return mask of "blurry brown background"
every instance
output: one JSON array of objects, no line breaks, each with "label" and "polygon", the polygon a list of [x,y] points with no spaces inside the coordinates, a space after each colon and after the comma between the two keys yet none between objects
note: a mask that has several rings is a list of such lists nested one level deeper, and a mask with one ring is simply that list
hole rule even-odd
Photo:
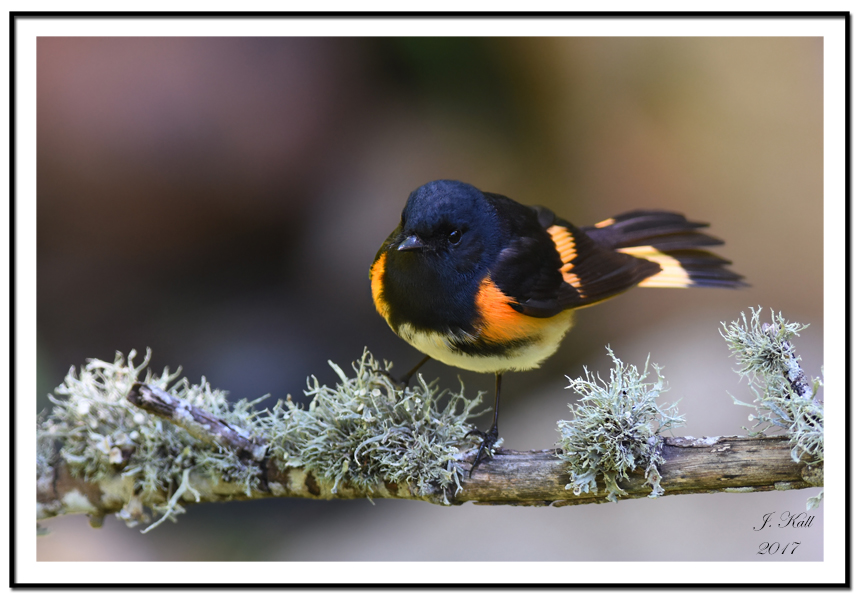
[{"label": "blurry brown background", "polygon": [[[633,208],[664,208],[707,222],[726,245],[720,250],[753,285],[743,291],[638,289],[580,314],[578,325],[543,369],[507,376],[500,425],[506,448],[550,448],[556,440],[556,420],[569,417],[565,375],[610,368],[604,345],[640,368],[649,353],[660,366],[689,424],[675,435],[738,435],[749,411],[733,405],[728,393],[749,400],[717,327],[751,305],[781,310],[788,319],[811,324],[796,343],[809,376],[822,374],[822,41],[818,38],[339,38],[40,38],[38,42],[38,410],[71,365],[151,346],[154,368],[181,366],[192,381],[204,376],[234,397],[301,397],[308,374],[333,384],[328,358],[346,367],[365,347],[405,372],[420,355],[393,335],[373,309],[366,271],[379,245],[394,226],[410,190],[432,179],[453,177],[530,204],[543,204],[575,223],[588,224]],[[80,516],[46,522],[54,533],[38,540],[41,560],[752,560],[762,541],[802,541],[794,560],[822,559],[823,508],[811,529],[761,539],[751,529],[767,511],[802,510],[811,491],[690,496],[555,509],[462,506],[447,509],[410,501],[279,501],[191,506],[187,514],[145,536],[111,518],[96,531]],[[492,389],[492,378],[431,364],[422,371],[451,387],[461,374],[470,392]]]}]

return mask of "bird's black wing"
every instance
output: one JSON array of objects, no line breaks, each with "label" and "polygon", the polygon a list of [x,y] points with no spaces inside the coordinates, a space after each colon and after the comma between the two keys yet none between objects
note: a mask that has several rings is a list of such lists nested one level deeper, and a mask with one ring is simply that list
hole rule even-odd
[{"label": "bird's black wing", "polygon": [[511,304],[517,311],[533,317],[551,317],[565,310],[588,306],[618,294],[660,271],[660,265],[600,245],[575,226],[558,218],[547,208],[524,206],[503,196],[485,194],[495,204],[508,240],[490,274],[493,281],[503,293],[513,299]]}]

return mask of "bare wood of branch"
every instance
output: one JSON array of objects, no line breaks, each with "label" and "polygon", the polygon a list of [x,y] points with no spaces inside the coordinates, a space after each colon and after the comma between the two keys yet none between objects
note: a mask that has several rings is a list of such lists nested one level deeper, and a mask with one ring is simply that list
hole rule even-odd
[{"label": "bare wood of branch", "polygon": [[167,420],[184,429],[199,440],[233,450],[241,457],[259,461],[265,459],[266,445],[258,439],[254,439],[244,430],[223,420],[204,410],[194,406],[186,401],[173,396],[161,389],[144,384],[135,383],[127,396],[128,401],[139,408]]}]

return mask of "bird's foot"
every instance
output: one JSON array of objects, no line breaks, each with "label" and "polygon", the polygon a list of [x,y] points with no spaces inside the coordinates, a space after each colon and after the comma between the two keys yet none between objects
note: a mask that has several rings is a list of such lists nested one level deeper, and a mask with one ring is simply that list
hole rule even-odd
[{"label": "bird's foot", "polygon": [[496,426],[485,432],[476,429],[469,432],[464,437],[475,435],[482,437],[482,441],[480,445],[471,469],[470,470],[469,477],[471,478],[473,473],[481,463],[486,461],[492,458],[492,450],[498,439],[498,431]]}]

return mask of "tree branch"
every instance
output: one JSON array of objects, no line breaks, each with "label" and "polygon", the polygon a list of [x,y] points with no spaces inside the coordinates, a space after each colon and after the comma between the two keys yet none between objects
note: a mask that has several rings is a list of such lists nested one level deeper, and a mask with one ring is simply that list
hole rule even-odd
[{"label": "tree branch", "polygon": [[[787,340],[801,328],[774,314],[774,324],[759,326],[759,312],[753,310],[752,320],[723,325],[725,336],[756,393],[753,420],[790,430],[791,436],[668,438],[659,434],[683,422],[674,406],[659,406],[655,399],[665,390],[658,366],[656,383],[646,382],[648,362],[642,373],[614,357],[608,384],[594,373],[570,382],[581,398],[572,421],[559,421],[560,448],[534,451],[496,450],[494,457],[468,476],[477,451],[465,441],[481,396],[469,400],[461,391],[442,391],[420,378],[417,387],[397,388],[367,351],[353,366],[354,378],[330,362],[341,381],[333,389],[309,378],[306,409],[286,399],[263,411],[254,411],[259,401],[227,403],[224,392],[211,388],[205,379],[197,386],[169,372],[141,375],[150,355],[138,366],[118,353],[113,363],[93,359],[78,375],[72,369],[58,390],[53,413],[39,418],[37,440],[37,518],[85,512],[96,527],[111,512],[132,526],[158,518],[145,532],[184,511],[183,504],[283,497],[319,499],[392,498],[420,500],[445,505],[466,503],[535,506],[565,506],[663,495],[784,490],[823,486],[823,405],[815,396],[821,380],[807,381]],[[820,503],[823,493],[807,501],[808,509]]]},{"label": "tree branch", "polygon": [[183,428],[196,438],[207,443],[233,450],[241,457],[259,461],[265,457],[266,445],[258,439],[251,438],[248,432],[219,418],[208,412],[192,405],[188,401],[175,397],[163,390],[149,385],[136,383],[132,387],[126,398],[131,403],[137,407],[169,421]]},{"label": "tree branch", "polygon": [[[822,465],[812,467],[792,461],[788,436],[765,437],[665,438],[663,454],[666,461],[660,468],[665,495],[725,492],[752,492],[797,489],[824,485]],[[451,504],[475,503],[529,506],[561,506],[605,502],[607,493],[602,484],[596,493],[576,495],[564,488],[570,480],[564,464],[555,450],[523,451],[499,450],[492,460],[481,465],[472,478],[465,478],[459,493],[448,499]],[[414,495],[407,484],[380,484],[367,494],[342,483],[335,494],[331,492],[332,485],[298,468],[279,470],[270,464],[267,471],[268,491],[256,489],[248,496],[238,484],[203,478],[191,472],[188,483],[199,495],[199,500],[188,490],[179,499],[179,504],[285,497],[317,499],[390,498],[415,499],[442,504],[442,492],[423,496]],[[88,513],[97,525],[105,514],[148,505],[133,495],[133,488],[118,475],[112,479],[95,483],[72,477],[63,463],[39,480],[37,500],[39,519],[74,513]],[[637,470],[618,485],[628,493],[620,499],[643,498],[651,491],[641,470]],[[153,503],[164,502],[167,496],[156,495],[149,497]]]}]

